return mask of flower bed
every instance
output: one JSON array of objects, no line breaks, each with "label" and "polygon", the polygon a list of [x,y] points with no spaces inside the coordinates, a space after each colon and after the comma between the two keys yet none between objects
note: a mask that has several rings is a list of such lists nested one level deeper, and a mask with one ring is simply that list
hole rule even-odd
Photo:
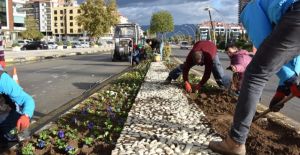
[{"label": "flower bed", "polygon": [[[258,121],[252,124],[248,139],[247,140],[246,147],[248,154],[275,154],[296,155],[300,154],[300,135],[293,131],[269,119],[262,118]],[[198,97],[193,101],[198,104],[199,108],[204,112],[207,117],[209,124],[224,138],[228,135],[228,131],[230,128],[233,117],[236,101],[237,103],[237,97],[231,96],[228,92],[219,89],[211,84],[206,84],[199,94],[195,95]],[[196,84],[201,78],[194,75],[190,75],[190,79],[191,83]],[[165,64],[171,69],[175,68],[177,64],[170,63]],[[177,82],[183,83],[181,78]],[[179,86],[182,87],[181,83]]]},{"label": "flower bed", "polygon": [[48,129],[46,129],[34,135],[29,141],[23,142],[19,150],[14,151],[10,154],[86,154],[100,154],[110,154],[122,130],[127,117],[127,115],[142,83],[149,66],[149,62],[144,62],[137,66],[134,70],[124,74],[105,88],[107,89],[94,94],[83,102],[76,108],[67,113],[58,120]]}]

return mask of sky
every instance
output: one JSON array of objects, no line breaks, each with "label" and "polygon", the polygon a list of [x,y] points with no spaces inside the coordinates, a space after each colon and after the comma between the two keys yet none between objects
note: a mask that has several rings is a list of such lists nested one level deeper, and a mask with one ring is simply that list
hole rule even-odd
[{"label": "sky", "polygon": [[[173,16],[175,25],[186,24],[198,24],[204,21],[209,20],[209,16],[207,11],[204,11],[204,8],[208,7],[212,8],[212,19],[219,21],[231,22],[236,23],[238,19],[238,0],[117,0],[118,7],[121,14],[129,18],[129,21],[137,23],[141,25],[149,25],[152,13],[163,10],[168,10]],[[84,1],[80,0],[78,1]]]}]

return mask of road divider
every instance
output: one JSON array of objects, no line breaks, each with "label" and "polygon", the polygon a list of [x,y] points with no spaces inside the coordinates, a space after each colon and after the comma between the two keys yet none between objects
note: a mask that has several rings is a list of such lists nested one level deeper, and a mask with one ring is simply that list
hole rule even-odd
[{"label": "road divider", "polygon": [[78,55],[90,54],[102,52],[107,52],[113,50],[113,46],[107,46],[107,47],[87,48],[79,48],[59,50],[42,50],[20,51],[16,52],[12,51],[6,51],[5,54],[5,58],[7,63],[20,63],[30,61],[34,61],[46,59],[51,59],[61,57],[71,56]]}]

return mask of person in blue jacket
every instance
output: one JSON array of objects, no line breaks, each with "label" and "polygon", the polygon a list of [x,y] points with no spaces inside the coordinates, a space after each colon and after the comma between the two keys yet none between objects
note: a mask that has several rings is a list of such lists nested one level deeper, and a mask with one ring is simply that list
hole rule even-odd
[{"label": "person in blue jacket", "polygon": [[[266,83],[271,76],[276,73],[280,78],[280,86],[285,86],[288,92],[293,94],[295,96],[300,97],[300,87],[297,78],[299,71],[299,67],[297,64],[299,63],[300,45],[300,1],[294,0],[252,0],[247,5],[242,12],[241,17],[242,22],[255,46],[259,48],[245,72],[240,94],[237,103],[232,126],[229,134],[226,139],[220,142],[216,141],[211,141],[209,144],[209,148],[216,152],[224,154],[231,154],[242,155],[246,154],[245,144],[249,131],[251,123],[256,111],[256,105],[259,101],[263,89]],[[273,104],[279,102],[272,100],[270,106],[271,110],[276,111],[282,107],[275,108]]]},{"label": "person in blue jacket", "polygon": [[16,129],[20,132],[22,132],[29,127],[30,123],[30,119],[32,118],[34,111],[35,107],[35,103],[32,97],[25,92],[8,74],[4,72],[2,67],[0,64],[0,147],[6,147],[9,141],[16,141],[16,138],[11,136],[10,131]]}]

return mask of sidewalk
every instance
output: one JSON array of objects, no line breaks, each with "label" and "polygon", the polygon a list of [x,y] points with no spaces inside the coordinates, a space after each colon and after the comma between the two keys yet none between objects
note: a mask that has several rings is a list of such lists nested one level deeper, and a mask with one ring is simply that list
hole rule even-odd
[{"label": "sidewalk", "polygon": [[216,154],[207,148],[210,140],[221,140],[210,127],[209,127],[204,114],[194,103],[190,103],[181,89],[173,85],[163,85],[162,83],[168,75],[168,70],[162,62],[156,62],[151,64],[151,66],[146,76],[145,81],[140,90],[129,114],[123,130],[117,143],[115,149],[112,153],[113,155],[122,154],[170,154],[197,154],[201,155]]}]

